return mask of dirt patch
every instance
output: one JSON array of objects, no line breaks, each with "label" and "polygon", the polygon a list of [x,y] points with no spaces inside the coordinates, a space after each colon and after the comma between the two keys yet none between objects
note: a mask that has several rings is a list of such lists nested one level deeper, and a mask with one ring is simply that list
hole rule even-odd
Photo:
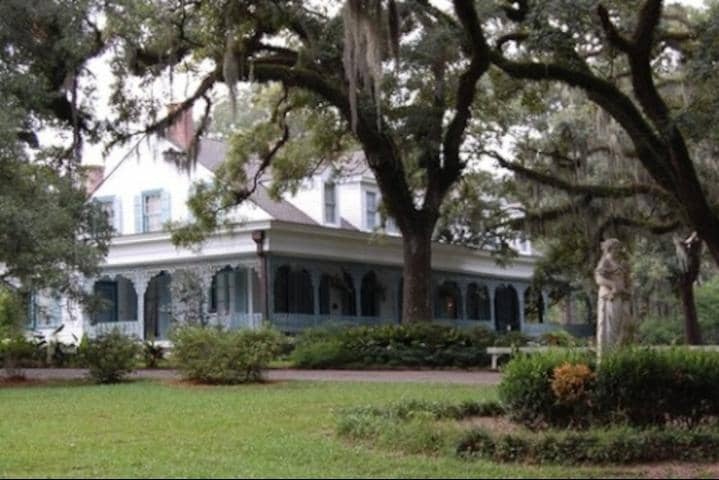
[{"label": "dirt patch", "polygon": [[15,376],[11,377],[0,377],[0,388],[5,388],[28,387],[46,385],[50,382],[46,380],[32,379],[21,376]]},{"label": "dirt patch", "polygon": [[198,389],[211,389],[221,387],[250,385],[254,386],[261,385],[272,385],[286,383],[284,380],[273,380],[263,379],[262,381],[246,383],[228,384],[209,384],[194,380],[188,380],[179,378],[177,379],[169,379],[162,381],[164,385],[175,388]]},{"label": "dirt patch", "polygon": [[719,463],[670,462],[660,462],[651,464],[640,464],[629,466],[622,469],[622,473],[634,476],[639,476],[645,478],[719,478]]},{"label": "dirt patch", "polygon": [[526,428],[519,424],[514,422],[503,416],[478,416],[474,417],[469,417],[459,421],[460,426],[464,429],[473,429],[480,428],[494,435],[511,434],[526,432]]}]

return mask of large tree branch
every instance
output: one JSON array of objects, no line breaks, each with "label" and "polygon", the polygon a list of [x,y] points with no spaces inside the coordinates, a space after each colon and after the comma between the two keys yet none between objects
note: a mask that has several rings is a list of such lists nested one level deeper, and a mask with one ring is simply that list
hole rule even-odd
[{"label": "large tree branch", "polygon": [[647,184],[636,184],[621,186],[616,186],[597,184],[576,184],[549,174],[543,173],[508,160],[496,152],[482,152],[498,161],[501,166],[514,172],[523,177],[565,192],[569,194],[587,196],[594,198],[623,198],[641,195],[649,195],[666,202],[671,202],[672,198],[669,194],[653,185]]},{"label": "large tree branch", "polygon": [[433,171],[429,178],[428,187],[423,207],[424,210],[438,212],[443,199],[449,189],[459,176],[464,167],[460,157],[460,149],[466,128],[471,117],[471,108],[475,98],[477,82],[490,66],[489,50],[472,0],[453,0],[455,12],[469,38],[472,49],[472,55],[469,66],[465,72],[460,76],[457,91],[454,116],[448,126],[443,139],[443,152],[444,164],[436,176]]},{"label": "large tree branch", "polygon": [[609,113],[623,128],[632,139],[640,161],[662,188],[672,193],[676,192],[675,178],[666,153],[666,147],[629,97],[610,82],[585,71],[578,71],[553,63],[526,62],[509,60],[499,52],[492,50],[491,55],[493,63],[513,78],[542,81],[547,80],[557,81],[582,90],[587,94],[588,98]]}]

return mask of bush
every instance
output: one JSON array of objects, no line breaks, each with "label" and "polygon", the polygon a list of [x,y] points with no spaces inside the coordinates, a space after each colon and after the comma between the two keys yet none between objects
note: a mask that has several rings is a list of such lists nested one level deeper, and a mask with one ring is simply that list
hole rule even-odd
[{"label": "bush", "polygon": [[641,430],[624,427],[607,430],[563,431],[529,435],[504,434],[494,437],[486,431],[479,429],[468,432],[458,443],[456,450],[461,457],[476,457],[493,461],[508,462],[571,464],[625,464],[639,462],[678,461],[716,461],[719,457],[719,432],[706,429],[689,430],[677,429],[651,429]]},{"label": "bush", "polygon": [[134,371],[138,356],[141,349],[137,340],[126,336],[116,329],[108,333],[86,341],[79,349],[80,358],[88,368],[91,378],[98,383],[115,383],[121,381],[124,376]]},{"label": "bush", "polygon": [[612,417],[604,420],[626,422],[635,425],[651,425],[677,421],[695,424],[708,417],[719,415],[719,353],[695,351],[681,348],[662,350],[628,349],[620,351],[603,359],[597,373],[596,388],[593,401],[598,409],[605,409]]},{"label": "bush", "polygon": [[495,342],[495,334],[483,327],[466,330],[462,330],[442,325],[425,323],[406,325],[388,325],[368,327],[329,328],[308,330],[297,339],[296,346],[290,357],[296,366],[309,368],[390,367],[475,367],[488,365],[490,359],[486,354],[486,348]]},{"label": "bush", "polygon": [[155,341],[147,340],[143,342],[142,350],[144,362],[146,368],[157,368],[160,362],[164,359],[165,349]]},{"label": "bush", "polygon": [[0,336],[0,361],[5,373],[8,378],[20,378],[24,376],[21,371],[22,367],[30,363],[34,356],[36,348],[34,344],[30,342],[22,335],[13,335],[4,338]]},{"label": "bush", "polygon": [[206,384],[232,384],[261,381],[261,372],[279,352],[280,336],[277,332],[270,330],[224,330],[212,327],[187,326],[175,330],[172,335],[173,345],[173,361],[186,379]]},{"label": "bush", "polygon": [[597,368],[590,354],[573,352],[552,352],[517,356],[506,366],[499,390],[500,397],[511,418],[531,427],[551,426],[587,426],[591,424],[625,424],[643,426],[676,423],[695,425],[719,415],[719,353],[674,348],[665,350],[625,349],[607,355]]},{"label": "bush", "polygon": [[582,352],[559,350],[549,352],[515,356],[505,367],[503,371],[503,377],[499,387],[500,398],[512,419],[534,428],[548,424],[565,426],[578,423],[574,415],[575,409],[573,405],[559,403],[552,389],[553,376],[556,369],[565,364],[583,364],[593,367],[593,355]]}]

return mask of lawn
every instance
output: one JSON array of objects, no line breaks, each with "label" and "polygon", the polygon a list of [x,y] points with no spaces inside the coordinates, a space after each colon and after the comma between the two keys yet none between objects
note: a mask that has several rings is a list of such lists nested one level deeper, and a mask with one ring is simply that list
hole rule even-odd
[{"label": "lawn", "polygon": [[336,436],[334,411],[341,407],[366,404],[382,405],[390,401],[414,398],[455,401],[494,397],[495,389],[453,385],[307,382],[290,382],[234,387],[198,387],[147,381],[139,381],[115,386],[67,385],[0,388],[0,476],[171,477],[237,476],[248,477],[400,477],[556,476],[601,475],[601,470],[551,467],[523,467],[464,461],[447,456],[407,455],[365,446],[352,445]]}]

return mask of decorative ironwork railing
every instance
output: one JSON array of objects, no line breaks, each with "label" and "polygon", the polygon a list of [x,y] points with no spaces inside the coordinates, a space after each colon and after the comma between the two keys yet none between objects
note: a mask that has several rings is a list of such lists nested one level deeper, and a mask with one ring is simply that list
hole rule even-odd
[{"label": "decorative ironwork railing", "polygon": [[108,322],[93,324],[89,326],[87,333],[89,337],[94,338],[98,336],[112,332],[113,330],[117,330],[124,335],[137,337],[139,339],[143,339],[143,328],[139,321],[122,321],[120,322]]}]

